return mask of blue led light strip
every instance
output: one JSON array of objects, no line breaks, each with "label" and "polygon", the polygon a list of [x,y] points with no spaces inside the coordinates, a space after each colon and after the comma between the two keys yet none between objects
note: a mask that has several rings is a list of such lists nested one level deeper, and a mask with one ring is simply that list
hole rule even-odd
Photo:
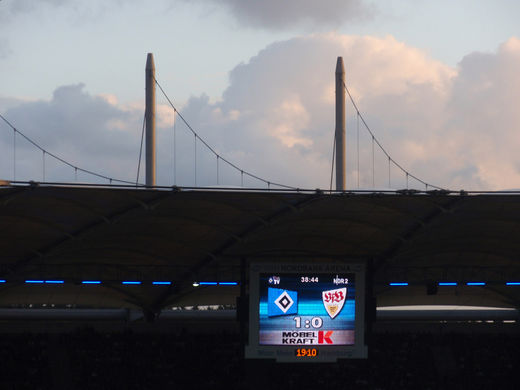
[{"label": "blue led light strip", "polygon": [[[203,286],[235,286],[239,285],[239,282],[233,281],[223,281],[219,282],[215,281],[202,281],[197,284]],[[65,284],[66,280],[55,280],[33,279],[28,279],[24,281],[27,284]],[[80,284],[85,284],[98,285],[102,284],[102,281],[98,280],[83,280]],[[488,282],[465,282],[465,286],[486,286]],[[172,285],[172,281],[151,281],[152,285]],[[388,286],[409,286],[409,282],[389,282]],[[121,284],[126,285],[141,285],[143,281],[121,281]],[[438,286],[457,286],[459,282],[438,282]],[[505,282],[505,285],[510,286],[520,286],[520,281],[513,281],[509,282]],[[7,283],[6,279],[0,279],[0,283]]]},{"label": "blue led light strip", "polygon": [[[60,284],[73,283],[70,281],[60,280],[28,279],[24,281],[27,284]],[[220,282],[214,281],[204,281],[202,282],[197,282],[196,281],[197,285],[210,286],[235,286],[239,285],[239,282],[233,281],[224,281]],[[101,280],[82,280],[80,283],[86,285],[99,285],[103,283]],[[151,284],[156,286],[160,285],[167,286],[174,284],[172,281],[152,281]],[[119,283],[126,285],[140,285],[144,283],[141,281],[126,280]],[[5,283],[8,282],[4,279],[0,279],[0,283]],[[75,283],[79,283],[79,281],[73,281]]]},{"label": "blue led light strip", "polygon": [[[66,284],[65,280],[53,280],[33,279],[30,279],[23,281],[27,284]],[[222,282],[210,281],[197,282],[199,285],[212,286],[235,286],[239,285],[239,282],[229,281]],[[102,284],[102,281],[98,280],[83,280],[80,284],[88,284],[97,285]],[[151,281],[152,285],[172,285],[172,281]],[[409,286],[409,282],[389,282],[388,286]],[[465,285],[470,286],[486,286],[487,282],[466,282]],[[121,284],[128,285],[141,285],[143,281],[121,281]],[[438,282],[438,286],[457,286],[459,282]],[[520,286],[520,281],[513,281],[509,282],[505,282],[505,285],[510,286]],[[0,279],[0,283],[7,283],[6,279]]]}]

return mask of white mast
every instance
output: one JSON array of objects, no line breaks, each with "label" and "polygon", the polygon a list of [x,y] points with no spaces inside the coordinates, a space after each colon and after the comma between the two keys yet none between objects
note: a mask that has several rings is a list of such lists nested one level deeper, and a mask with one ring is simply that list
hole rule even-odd
[{"label": "white mast", "polygon": [[156,186],[156,167],[155,116],[156,109],[155,106],[155,67],[152,53],[148,53],[147,57],[145,75],[146,88],[145,109],[146,133],[146,186]]},{"label": "white mast", "polygon": [[343,191],[346,189],[345,171],[345,127],[346,129],[345,120],[345,71],[342,57],[338,57],[335,74],[336,96],[336,123],[335,127],[336,163],[336,190]]}]

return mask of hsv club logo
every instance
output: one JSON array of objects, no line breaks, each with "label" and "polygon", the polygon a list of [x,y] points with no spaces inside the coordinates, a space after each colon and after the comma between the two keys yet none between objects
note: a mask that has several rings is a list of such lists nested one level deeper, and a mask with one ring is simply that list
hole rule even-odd
[{"label": "hsv club logo", "polygon": [[298,300],[298,293],[295,291],[273,288],[268,288],[268,317],[277,316],[297,314]]},{"label": "hsv club logo", "polygon": [[322,300],[325,308],[331,319],[334,319],[341,311],[344,305],[346,299],[347,289],[346,287],[343,288],[325,291],[322,291]]}]

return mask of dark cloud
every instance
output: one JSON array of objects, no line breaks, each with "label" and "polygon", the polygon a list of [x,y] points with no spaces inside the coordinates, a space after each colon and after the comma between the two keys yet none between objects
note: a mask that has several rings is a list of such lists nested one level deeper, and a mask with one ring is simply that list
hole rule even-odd
[{"label": "dark cloud", "polygon": [[[106,99],[88,94],[82,84],[58,87],[50,101],[23,102],[16,106],[4,111],[4,116],[17,128],[45,149],[80,167],[117,176],[121,175],[128,179],[128,170],[122,169],[138,151],[139,133],[139,119],[134,112],[124,110],[110,103]],[[18,135],[16,141],[17,167],[17,180],[41,180],[42,153]],[[13,164],[13,133],[3,122],[0,129],[0,139],[2,150],[4,171],[0,174],[4,178],[12,178]],[[74,177],[72,169],[64,166],[48,157],[47,162],[49,170],[47,177],[57,180],[70,180]],[[138,166],[132,161],[133,166]]]},{"label": "dark cloud", "polygon": [[225,8],[242,25],[248,27],[274,29],[282,30],[301,26],[324,27],[329,28],[337,27],[345,23],[370,18],[374,12],[373,7],[368,5],[364,0],[325,0],[321,1],[311,0],[264,0],[260,1],[254,0],[189,0],[190,3],[202,3]]},{"label": "dark cloud", "polygon": [[71,1],[63,0],[39,0],[36,5],[35,2],[31,0],[6,0],[5,3],[8,11],[14,14],[19,13],[23,13],[30,12],[35,9],[35,6],[49,5],[52,6],[61,6]]},{"label": "dark cloud", "polygon": [[[19,130],[43,148],[74,165],[113,178],[131,181],[136,181],[144,111],[143,105],[120,105],[113,96],[93,96],[86,91],[83,84],[58,87],[50,100],[28,101],[6,98],[0,98],[0,113]],[[173,111],[168,107],[159,104],[157,116],[157,166],[158,184],[163,185],[177,184],[186,186],[201,185],[213,185],[217,184],[214,157],[203,150],[200,140],[198,146],[198,155],[195,167],[194,150],[194,138],[187,128],[178,124],[175,149],[173,141]],[[0,120],[0,179],[30,181],[41,181],[45,175],[45,181],[74,182],[108,183],[106,181],[78,171],[76,176],[74,169],[44,154],[19,134],[15,137],[12,129]],[[143,149],[140,173],[140,182],[144,182],[145,160]],[[240,177],[236,176],[230,179],[233,185],[240,185]],[[221,179],[230,173],[222,166]],[[201,105],[207,105],[207,98],[199,98]],[[177,155],[173,159],[174,149]]]}]

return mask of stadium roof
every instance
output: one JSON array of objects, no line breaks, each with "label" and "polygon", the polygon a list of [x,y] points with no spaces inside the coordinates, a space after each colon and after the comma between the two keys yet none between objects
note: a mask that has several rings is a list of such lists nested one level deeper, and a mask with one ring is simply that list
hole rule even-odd
[{"label": "stadium roof", "polygon": [[[21,307],[48,304],[95,308],[140,308],[153,311],[172,306],[219,304],[234,304],[241,287],[231,284],[193,286],[193,282],[240,282],[241,266],[251,261],[364,261],[373,271],[374,289],[379,306],[418,304],[447,304],[504,307],[519,307],[520,287],[506,283],[520,282],[520,194],[418,193],[406,191],[390,193],[324,193],[320,191],[297,191],[291,192],[205,189],[157,189],[43,185],[6,185],[0,188],[0,224],[2,231],[0,244],[0,296],[0,307]],[[102,282],[85,285],[84,281]]]}]

